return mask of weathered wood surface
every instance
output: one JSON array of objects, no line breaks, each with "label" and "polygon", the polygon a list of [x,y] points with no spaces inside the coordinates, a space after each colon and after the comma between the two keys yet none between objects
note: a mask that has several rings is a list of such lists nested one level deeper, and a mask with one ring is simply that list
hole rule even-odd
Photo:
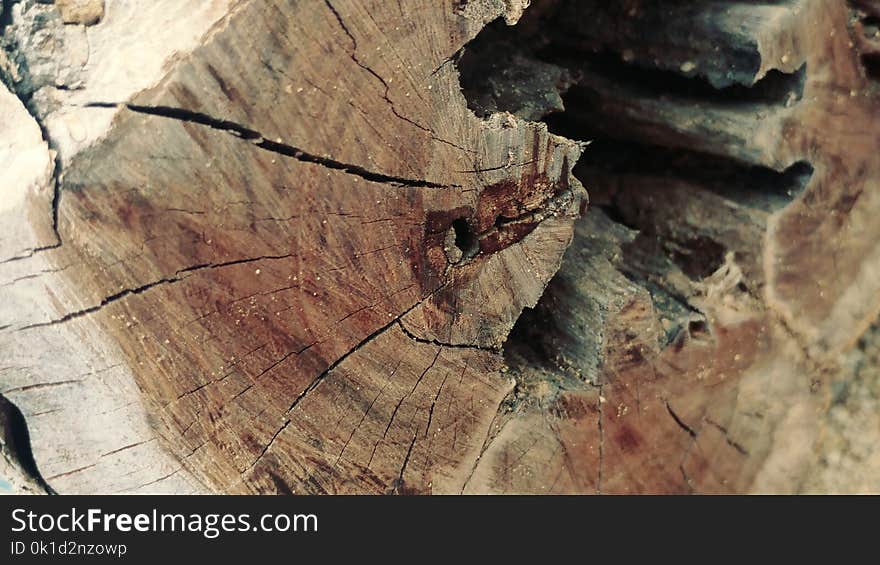
[{"label": "weathered wood surface", "polygon": [[799,491],[816,476],[838,362],[880,310],[878,238],[878,86],[872,79],[871,2],[804,0],[755,6],[748,2],[544,2],[528,2],[216,1],[200,3],[108,1],[76,13],[26,0],[13,5],[4,30],[3,76],[19,96],[1,92],[3,224],[0,234],[0,391],[24,416],[36,465],[49,487],[60,492],[229,492],[330,493]]},{"label": "weathered wood surface", "polygon": [[[483,122],[468,111],[449,58],[488,21],[507,13],[501,3],[460,9],[438,3],[376,4],[280,1],[236,3],[185,55],[168,53],[167,72],[151,77],[149,87],[127,95],[89,86],[53,112],[105,130],[86,134],[83,146],[64,146],[57,212],[58,244],[4,264],[4,392],[27,417],[35,456],[47,481],[58,491],[171,490],[369,492],[430,489],[433,483],[452,489],[474,459],[496,409],[512,384],[500,371],[498,348],[524,306],[533,306],[562,258],[583,193],[570,171],[580,152],[575,143],[547,134],[546,127],[500,116]],[[33,220],[52,225],[51,212]]]}]

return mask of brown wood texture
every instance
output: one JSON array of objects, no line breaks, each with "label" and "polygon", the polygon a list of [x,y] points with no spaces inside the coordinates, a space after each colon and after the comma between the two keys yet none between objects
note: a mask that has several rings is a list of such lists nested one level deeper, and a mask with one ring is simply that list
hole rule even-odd
[{"label": "brown wood texture", "polygon": [[797,492],[808,488],[827,447],[828,412],[845,355],[880,313],[880,199],[876,3],[815,0],[776,2],[526,1],[216,0],[193,7],[166,0],[141,8],[127,0],[46,4],[25,0],[4,4],[2,76],[10,88],[0,90],[0,191],[0,395],[15,407],[8,426],[27,426],[29,446],[8,440],[24,489],[66,492],[411,493]]}]

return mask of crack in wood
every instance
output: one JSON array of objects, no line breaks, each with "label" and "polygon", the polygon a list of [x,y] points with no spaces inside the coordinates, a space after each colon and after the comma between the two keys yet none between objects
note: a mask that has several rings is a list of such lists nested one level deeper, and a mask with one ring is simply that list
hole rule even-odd
[{"label": "crack in wood", "polygon": [[389,98],[390,86],[384,78],[367,65],[362,62],[357,56],[358,44],[357,40],[348,28],[337,9],[333,6],[330,0],[324,0],[325,4],[332,13],[341,28],[351,41],[352,45],[352,49],[349,56],[354,63],[372,76],[381,83],[384,89],[383,98],[387,103],[392,113],[398,118],[429,134],[433,140],[443,143],[461,151],[474,154],[475,151],[467,149],[447,140],[441,138],[437,136],[435,131],[400,113],[396,108],[395,103]]},{"label": "crack in wood", "polygon": [[668,401],[664,401],[665,406],[669,414],[678,426],[689,435],[693,438],[696,438],[698,434],[695,430],[684,422],[676,413],[672,408]]},{"label": "crack in wood", "polygon": [[250,142],[258,148],[303,162],[320,165],[326,168],[357,176],[369,181],[409,188],[435,188],[440,189],[461,188],[459,184],[442,184],[420,179],[414,179],[390,175],[372,171],[360,166],[305,152],[301,149],[292,145],[268,139],[258,132],[235,122],[214,118],[206,114],[185,109],[168,106],[147,106],[124,103],[93,102],[85,105],[86,107],[107,108],[125,108],[133,112],[197,124],[221,131]]},{"label": "crack in wood", "polygon": [[490,353],[499,353],[502,347],[493,348],[470,344],[455,344],[441,341],[434,339],[428,339],[420,337],[407,328],[403,319],[398,317],[397,321],[402,332],[410,339],[419,343],[455,349],[475,350]]},{"label": "crack in wood", "polygon": [[126,289],[102,299],[99,304],[69,313],[57,319],[28,325],[20,327],[18,331],[30,330],[62,323],[94,313],[113,303],[130,296],[142,294],[154,288],[164,285],[173,284],[184,280],[192,273],[250,263],[265,260],[275,260],[288,258],[294,256],[293,254],[284,254],[282,255],[269,255],[218,263],[209,263],[197,265],[178,270],[173,275],[130,289]]}]

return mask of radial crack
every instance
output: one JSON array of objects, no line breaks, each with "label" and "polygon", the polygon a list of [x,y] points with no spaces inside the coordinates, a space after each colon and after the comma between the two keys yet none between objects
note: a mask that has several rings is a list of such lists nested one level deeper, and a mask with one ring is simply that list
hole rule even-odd
[{"label": "radial crack", "polygon": [[315,164],[359,177],[372,182],[392,184],[410,188],[460,188],[460,185],[446,185],[419,179],[413,179],[380,173],[352,164],[308,153],[297,147],[265,138],[261,133],[235,122],[215,118],[203,113],[167,106],[149,106],[100,102],[86,104],[86,107],[107,108],[123,107],[137,113],[152,115],[205,126],[224,132],[253,143],[258,148],[303,162]]},{"label": "radial crack", "polygon": [[157,286],[179,282],[185,279],[185,274],[201,271],[266,260],[284,259],[293,256],[293,253],[273,256],[263,256],[214,264],[210,263],[202,264],[178,270],[171,276],[159,279],[132,289],[126,289],[102,299],[100,303],[90,307],[69,313],[57,319],[28,325],[18,329],[21,331],[44,327],[66,322],[98,311],[110,304],[132,295],[142,294]]}]

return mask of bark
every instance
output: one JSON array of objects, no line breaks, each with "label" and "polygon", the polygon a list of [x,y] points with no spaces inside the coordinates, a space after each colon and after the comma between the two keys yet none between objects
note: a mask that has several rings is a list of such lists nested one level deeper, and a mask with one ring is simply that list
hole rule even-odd
[{"label": "bark", "polygon": [[878,165],[875,3],[805,0],[768,4],[631,0],[609,7],[605,2],[490,0],[475,2],[269,1],[39,2],[4,2],[0,152],[3,197],[0,241],[0,389],[17,439],[7,458],[34,489],[74,492],[374,493],[799,491],[823,454],[822,438],[840,356],[848,351],[880,311],[876,224]]}]

